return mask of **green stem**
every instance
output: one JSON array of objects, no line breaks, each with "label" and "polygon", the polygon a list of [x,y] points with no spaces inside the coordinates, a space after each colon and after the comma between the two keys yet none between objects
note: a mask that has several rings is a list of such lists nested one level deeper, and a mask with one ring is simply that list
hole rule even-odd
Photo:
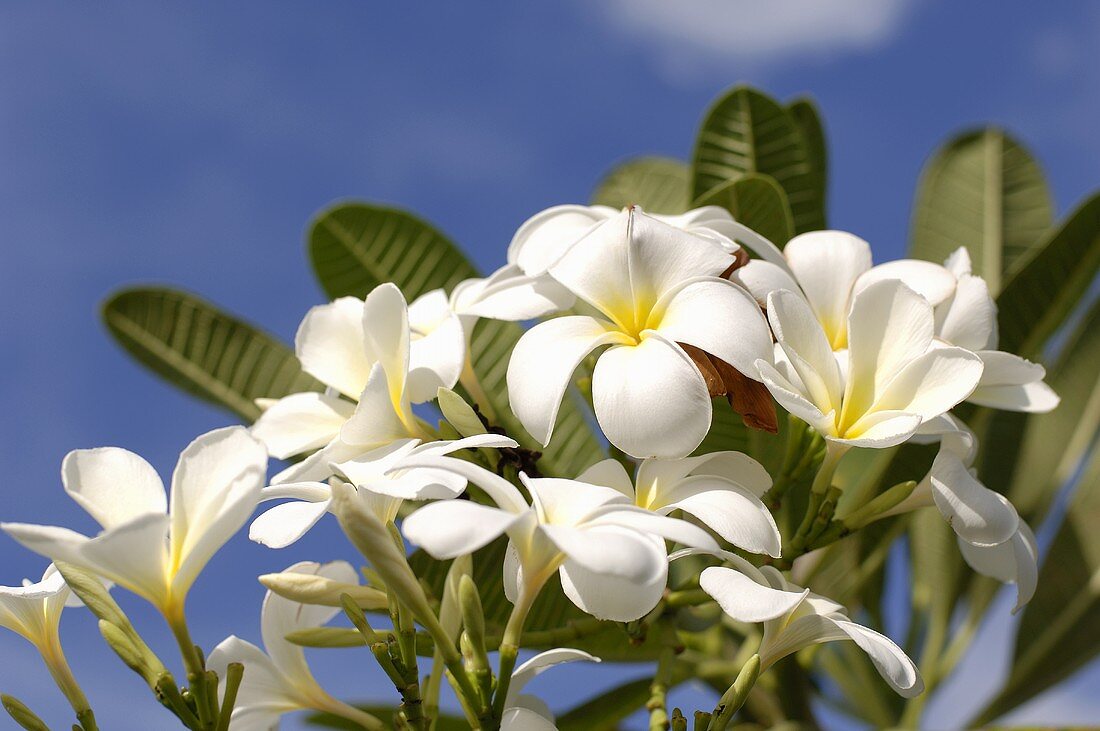
[{"label": "green stem", "polygon": [[672,682],[673,670],[677,655],[684,649],[679,642],[674,626],[667,622],[661,622],[661,639],[663,644],[650,688],[650,697],[645,707],[650,711],[649,731],[665,731],[671,726],[667,706],[667,694]]},{"label": "green stem", "polygon": [[225,682],[225,692],[223,698],[221,710],[218,718],[217,731],[229,731],[232,713],[236,702],[237,696],[244,672],[244,666],[240,663],[230,663],[227,668]]},{"label": "green stem", "polygon": [[526,588],[514,606],[505,628],[499,650],[499,659],[498,682],[492,705],[492,715],[494,728],[498,727],[504,711],[512,674],[515,668],[524,625],[541,585]]},{"label": "green stem", "polygon": [[199,720],[200,729],[213,729],[218,716],[216,695],[213,699],[208,697],[205,665],[201,653],[191,638],[183,607],[179,606],[177,611],[166,615],[169,626],[178,644],[188,679],[188,688],[195,702],[195,710]]},{"label": "green stem", "polygon": [[759,655],[754,654],[743,667],[734,682],[721,698],[714,711],[712,720],[707,731],[724,731],[736,713],[744,704],[759,675],[761,665]]},{"label": "green stem", "polygon": [[86,697],[75,678],[60,645],[60,639],[56,632],[51,635],[48,643],[39,649],[45,663],[56,684],[65,696],[77,717],[83,731],[98,731],[94,714]]}]

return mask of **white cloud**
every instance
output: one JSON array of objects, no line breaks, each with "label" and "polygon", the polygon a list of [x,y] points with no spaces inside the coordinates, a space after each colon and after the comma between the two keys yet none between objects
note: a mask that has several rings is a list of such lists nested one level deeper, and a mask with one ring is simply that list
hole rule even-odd
[{"label": "white cloud", "polygon": [[846,51],[864,51],[877,48],[893,38],[916,2],[911,0],[614,0],[607,4],[606,20],[623,33],[660,43],[672,59],[682,60],[685,54],[704,55],[718,61],[727,60],[768,63]]}]

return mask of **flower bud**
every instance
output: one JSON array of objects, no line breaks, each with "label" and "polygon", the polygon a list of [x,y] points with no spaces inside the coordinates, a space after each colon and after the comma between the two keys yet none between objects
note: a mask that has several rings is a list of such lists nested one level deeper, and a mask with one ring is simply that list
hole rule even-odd
[{"label": "flower bud", "polygon": [[0,701],[7,712],[19,726],[28,731],[49,731],[48,726],[23,703],[14,697],[9,695],[0,695]]},{"label": "flower bud", "polygon": [[258,581],[272,592],[282,597],[302,604],[335,607],[341,607],[340,596],[346,594],[361,608],[367,610],[385,609],[387,605],[387,598],[385,593],[374,588],[336,581],[320,575],[289,572],[261,575]]},{"label": "flower bud", "polygon": [[465,632],[475,652],[480,654],[485,652],[485,624],[483,610],[477,588],[470,575],[463,575],[460,580],[459,587],[459,603],[461,610]]},{"label": "flower bud", "polygon": [[127,632],[115,625],[101,618],[98,624],[100,632],[106,642],[125,664],[135,672],[142,676],[151,687],[155,686],[157,679],[165,670],[163,666],[154,668],[150,667],[141,651],[133,642]]},{"label": "flower bud", "polygon": [[440,387],[437,393],[437,403],[446,421],[463,437],[469,437],[487,433],[487,429],[472,407],[460,396],[452,390]]}]

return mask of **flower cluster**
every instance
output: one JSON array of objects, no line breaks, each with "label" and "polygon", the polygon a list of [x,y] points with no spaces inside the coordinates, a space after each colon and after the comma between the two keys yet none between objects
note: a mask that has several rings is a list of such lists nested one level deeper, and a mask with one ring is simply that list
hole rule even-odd
[{"label": "flower cluster", "polygon": [[[382,283],[360,299],[346,296],[308,311],[294,339],[298,361],[325,389],[259,400],[262,414],[250,428],[230,427],[202,435],[182,452],[168,491],[149,463],[122,448],[73,451],[62,465],[63,489],[103,527],[93,538],[59,527],[4,523],[6,534],[54,563],[39,584],[0,590],[0,622],[36,645],[87,731],[96,723],[59,650],[58,623],[71,589],[98,616],[104,637],[184,726],[195,730],[272,728],[283,713],[307,708],[367,729],[385,728],[388,720],[335,698],[320,686],[306,663],[303,646],[367,646],[402,699],[393,719],[399,728],[432,729],[446,678],[471,728],[554,729],[546,704],[520,692],[530,678],[557,663],[594,658],[585,642],[603,632],[625,649],[649,637],[661,645],[651,708],[656,723],[668,723],[663,694],[678,654],[706,653],[704,642],[685,648],[681,609],[721,608],[715,623],[742,648],[710,728],[724,728],[769,667],[820,642],[852,641],[896,692],[909,698],[923,691],[921,673],[901,648],[840,604],[800,585],[827,548],[868,524],[935,506],[954,531],[963,557],[976,571],[1017,585],[1017,609],[1031,598],[1037,578],[1035,538],[1005,497],[981,484],[971,469],[979,444],[956,409],[961,403],[1037,413],[1058,405],[1041,366],[997,349],[996,305],[961,248],[944,263],[897,261],[873,266],[868,243],[846,232],[802,233],[781,250],[713,205],[676,216],[649,215],[639,207],[561,206],[537,214],[518,230],[497,273],[407,301],[398,285]],[[206,656],[190,640],[184,608],[189,590],[215,553],[268,501],[281,501],[251,521],[249,538],[274,550],[289,547],[330,514],[367,561],[365,586],[351,564],[302,562],[261,580],[270,589],[262,607],[262,648],[232,635]],[[850,450],[885,450],[910,441],[940,446],[928,472],[859,504],[845,504],[837,472]],[[575,474],[540,475],[537,449],[554,440],[560,407],[579,383],[613,455]],[[502,426],[473,368],[472,335],[479,320],[539,321],[518,339],[507,363],[507,394],[514,434]],[[155,605],[179,641],[188,684],[181,688],[107,593],[113,583]],[[773,475],[746,453],[711,446],[712,423],[726,407],[761,438],[787,444],[787,458]],[[530,626],[540,599],[571,618],[565,627]],[[508,611],[491,611],[493,573],[500,578]],[[447,419],[436,429],[425,418],[437,398]],[[545,650],[517,667],[522,647]],[[268,480],[268,459],[290,460]],[[443,400],[463,406],[465,419],[453,418]],[[426,683],[419,673],[424,655],[433,658]],[[327,625],[339,614],[354,628]],[[410,558],[405,542],[423,549]]]}]

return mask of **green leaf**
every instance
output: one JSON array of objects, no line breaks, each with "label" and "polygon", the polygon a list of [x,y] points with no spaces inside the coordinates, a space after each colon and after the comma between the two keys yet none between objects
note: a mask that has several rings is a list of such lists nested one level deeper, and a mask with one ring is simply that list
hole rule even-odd
[{"label": "green leaf", "polygon": [[794,234],[793,218],[783,189],[768,175],[750,173],[713,188],[695,201],[694,206],[715,205],[727,209],[737,221],[747,226],[782,248]]},{"label": "green leaf", "polygon": [[660,214],[677,214],[688,210],[690,201],[690,170],[687,164],[676,159],[652,156],[636,158],[617,165],[605,175],[592,195],[591,204],[603,205],[618,209],[634,204],[641,206],[646,212]]},{"label": "green leaf", "polygon": [[[392,281],[402,290],[409,301],[433,289],[449,290],[462,280],[480,276],[459,249],[436,228],[405,211],[364,203],[341,203],[321,213],[314,222],[309,235],[309,254],[322,287],[330,298],[350,295],[362,298],[380,283]],[[471,341],[472,364],[497,422],[526,447],[541,449],[522,428],[508,407],[505,375],[510,354],[523,331],[517,324],[483,319],[475,326]],[[571,392],[563,401],[552,441],[544,451],[539,465],[548,474],[572,476],[604,457],[604,452],[575,397]]]},{"label": "green leaf", "polygon": [[1057,361],[1048,371],[1046,380],[1061,398],[1060,406],[1050,413],[1029,415],[1019,453],[1018,465],[1007,494],[1022,516],[1035,525],[1042,518],[1058,490],[1070,481],[1100,428],[1100,381],[1095,365],[1100,362],[1100,303],[1094,303],[1091,309],[1078,325],[1059,354]]},{"label": "green leaf", "polygon": [[1069,506],[1065,520],[1055,537],[1041,568],[1036,594],[1025,609],[1017,633],[1011,673],[1005,687],[983,712],[974,727],[988,723],[1071,675],[1100,654],[1100,547],[1100,456],[1100,452],[1094,449]]},{"label": "green leaf", "polygon": [[997,299],[999,311],[1000,349],[1031,358],[1037,357],[1047,342],[1067,319],[1085,294],[1100,268],[1100,195],[1093,195],[1077,208],[1057,230],[1049,233],[1006,283]]},{"label": "green leaf", "polygon": [[815,171],[815,181],[818,185],[817,195],[820,201],[822,225],[824,229],[827,216],[827,194],[828,162],[827,147],[822,120],[817,106],[810,98],[800,98],[791,102],[787,108],[801,132],[807,148],[810,162]]},{"label": "green leaf", "polygon": [[278,341],[247,323],[223,312],[197,296],[177,290],[162,288],[137,288],[120,291],[103,304],[102,317],[110,332],[123,348],[137,360],[165,379],[187,392],[231,411],[247,421],[256,419],[261,412],[254,402],[258,397],[277,398],[297,392],[323,389],[320,383],[303,372],[293,351]]},{"label": "green leaf", "polygon": [[714,188],[747,173],[762,173],[772,176],[786,193],[792,213],[795,233],[824,228],[821,171],[814,169],[806,140],[790,112],[766,95],[745,86],[738,86],[719,98],[706,113],[696,144],[693,159],[693,178],[692,197],[697,200]]},{"label": "green leaf", "polygon": [[1000,129],[984,128],[965,133],[952,139],[930,159],[923,171],[914,208],[910,252],[917,258],[940,262],[960,246],[966,246],[970,251],[975,273],[985,278],[994,294],[1001,289],[1002,282],[1020,267],[1030,251],[1037,246],[1052,223],[1051,196],[1040,167],[1027,150]]}]

